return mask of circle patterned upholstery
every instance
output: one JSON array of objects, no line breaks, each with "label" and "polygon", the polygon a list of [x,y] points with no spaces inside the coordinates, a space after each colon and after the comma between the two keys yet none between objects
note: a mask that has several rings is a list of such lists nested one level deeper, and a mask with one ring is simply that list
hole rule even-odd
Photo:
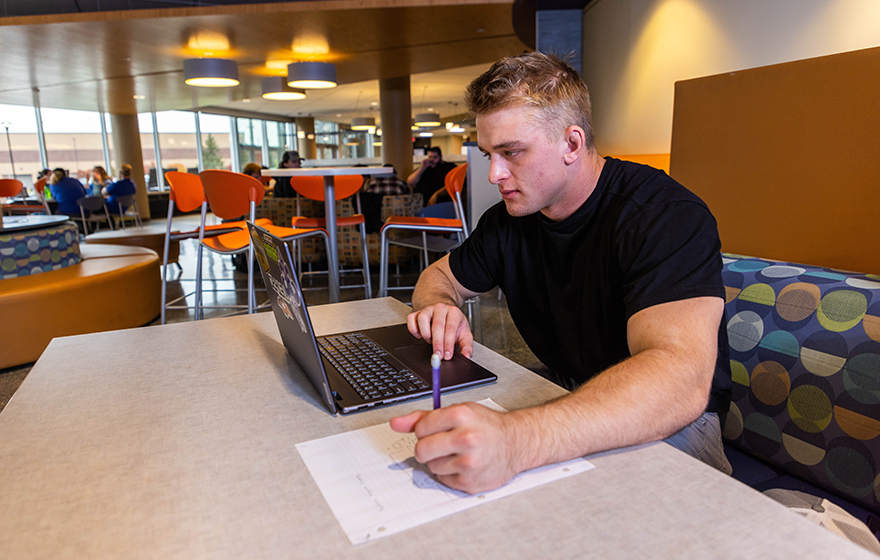
[{"label": "circle patterned upholstery", "polygon": [[760,457],[812,483],[849,497],[852,501],[874,512],[880,512],[880,379],[880,276],[851,273],[831,269],[725,254],[723,276],[727,297],[725,306],[730,347],[733,386],[731,409],[724,426],[724,438],[733,446]]},{"label": "circle patterned upholstery", "polygon": [[69,221],[58,226],[15,233],[0,233],[0,278],[4,279],[30,275],[71,266],[80,262],[79,238],[76,226]]}]

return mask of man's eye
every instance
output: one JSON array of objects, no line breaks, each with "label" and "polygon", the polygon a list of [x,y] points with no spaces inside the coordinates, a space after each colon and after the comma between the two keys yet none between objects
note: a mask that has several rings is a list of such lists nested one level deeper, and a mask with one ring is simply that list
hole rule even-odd
[{"label": "man's eye", "polygon": [[491,158],[490,154],[489,154],[485,152],[481,152],[481,154],[484,158],[489,159]]},{"label": "man's eye", "polygon": [[513,157],[517,155],[518,155],[519,152],[517,151],[506,151],[505,153],[506,157]]}]

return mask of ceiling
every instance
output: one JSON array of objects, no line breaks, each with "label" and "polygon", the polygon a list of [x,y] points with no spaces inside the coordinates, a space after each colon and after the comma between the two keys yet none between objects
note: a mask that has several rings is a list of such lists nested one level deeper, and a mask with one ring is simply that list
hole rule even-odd
[{"label": "ceiling", "polygon": [[[445,117],[465,113],[461,101],[464,87],[498,58],[523,52],[527,48],[514,34],[511,17],[512,2],[492,0],[333,0],[31,16],[0,18],[0,44],[5,45],[0,62],[0,103],[32,106],[34,88],[38,88],[41,106],[129,114],[154,110],[228,109],[293,117],[302,115],[343,121],[355,116],[378,116],[378,79],[410,75],[413,112],[432,109]],[[271,102],[261,99],[261,78],[286,72],[286,61],[318,60],[336,63],[339,87],[329,90],[310,90],[305,101]],[[242,84],[234,88],[196,88],[183,84],[183,60],[206,54],[237,60]]]}]

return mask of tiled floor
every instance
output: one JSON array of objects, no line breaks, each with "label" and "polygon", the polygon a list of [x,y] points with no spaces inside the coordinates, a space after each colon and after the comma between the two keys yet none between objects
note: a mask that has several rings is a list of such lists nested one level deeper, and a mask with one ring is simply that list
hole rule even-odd
[{"label": "tiled floor", "polygon": [[[512,321],[503,296],[499,299],[497,289],[480,297],[479,311],[475,315],[475,338],[486,346],[516,362],[526,366],[537,360],[523,341]],[[216,289],[226,290],[214,293],[205,292],[205,305],[219,307],[205,310],[205,319],[243,311],[224,306],[246,304],[247,275],[235,270],[230,257],[225,257],[206,251],[203,263],[203,290]],[[197,244],[194,240],[181,241],[179,267],[169,266],[168,300],[186,295],[186,305],[194,306],[194,297]],[[30,370],[31,364],[23,367],[0,371],[0,411],[4,407]],[[303,282],[306,302],[311,306],[328,303],[326,274],[306,278]],[[416,263],[411,271],[402,265],[399,276],[393,269],[390,278],[391,285],[412,285],[419,275]],[[193,309],[172,309],[167,312],[166,323],[189,322],[193,317]],[[364,289],[341,289],[341,299],[345,301],[364,298]],[[198,227],[198,216],[187,216],[175,221],[176,228]],[[343,274],[342,284],[357,284],[362,278],[360,273]],[[391,291],[391,296],[408,303],[412,292],[408,291]],[[378,267],[371,267],[371,279],[374,295],[378,288]],[[266,291],[258,292],[257,303],[267,302]],[[262,288],[262,281],[257,273],[256,287]],[[158,317],[151,325],[160,324]]]}]

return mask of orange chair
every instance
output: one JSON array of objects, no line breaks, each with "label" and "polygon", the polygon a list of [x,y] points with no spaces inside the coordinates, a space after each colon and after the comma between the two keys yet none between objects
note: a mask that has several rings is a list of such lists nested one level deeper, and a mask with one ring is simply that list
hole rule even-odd
[{"label": "orange chair", "polygon": [[[265,189],[260,181],[250,176],[223,170],[206,170],[199,174],[203,185],[206,203],[202,205],[196,285],[196,319],[202,318],[202,309],[207,306],[202,305],[202,252],[203,248],[222,254],[231,255],[248,251],[248,314],[253,313],[255,309],[254,273],[253,269],[254,253],[250,234],[246,229],[224,234],[210,238],[205,237],[205,217],[208,206],[214,215],[224,219],[232,219],[249,213],[250,221],[254,222],[256,204],[264,198]],[[329,246],[329,238],[325,229],[315,228],[288,228],[266,224],[261,225],[271,233],[287,241],[291,241],[315,235],[323,237],[326,246]],[[229,305],[219,307],[245,307],[243,306]]]},{"label": "orange chair", "polygon": [[[14,179],[0,179],[0,198],[11,198],[20,194],[23,188],[23,184],[21,181]],[[2,210],[7,209],[12,205],[4,204],[0,210],[0,215],[2,215]]]},{"label": "orange chair", "polygon": [[[457,219],[408,216],[392,216],[387,219],[381,230],[380,261],[380,283],[378,297],[386,297],[389,290],[403,290],[412,289],[412,286],[388,287],[388,259],[389,245],[394,244],[421,249],[424,256],[424,266],[428,265],[428,252],[447,252],[462,242],[468,235],[461,198],[461,194],[467,171],[467,163],[450,170],[445,179],[445,186],[453,201]],[[420,236],[403,239],[390,239],[388,233],[393,230],[419,231]],[[427,235],[427,233],[444,234],[455,234],[458,239],[452,239]]]},{"label": "orange chair", "polygon": [[[363,264],[361,269],[351,269],[341,272],[363,272],[364,284],[342,286],[340,281],[340,288],[365,288],[365,298],[370,299],[372,294],[365,224],[365,217],[360,211],[360,201],[358,197],[356,207],[359,213],[348,217],[336,217],[336,228],[347,226],[357,226],[360,234],[362,245],[362,259]],[[324,201],[325,197],[325,191],[323,178],[318,176],[307,176],[303,177],[291,177],[291,186],[299,194],[313,200]],[[337,201],[356,195],[363,184],[363,178],[358,175],[342,175],[335,177],[335,197]],[[315,228],[326,228],[326,219],[297,216],[292,219],[292,227]]]},{"label": "orange chair", "polygon": [[[199,239],[200,233],[200,228],[186,231],[172,230],[173,213],[175,208],[185,213],[194,211],[202,206],[206,202],[201,179],[198,175],[173,171],[165,172],[166,182],[170,187],[168,209],[162,266],[162,275],[161,298],[162,303],[161,316],[161,324],[165,324],[165,315],[166,309],[191,309],[186,305],[174,305],[195,293],[195,292],[186,293],[170,302],[166,302],[167,282],[167,271],[170,245],[170,241],[180,241],[186,239]],[[205,236],[209,237],[246,229],[245,221],[235,221],[205,227]],[[271,225],[271,221],[267,219],[258,219],[255,223],[262,226]]]}]

